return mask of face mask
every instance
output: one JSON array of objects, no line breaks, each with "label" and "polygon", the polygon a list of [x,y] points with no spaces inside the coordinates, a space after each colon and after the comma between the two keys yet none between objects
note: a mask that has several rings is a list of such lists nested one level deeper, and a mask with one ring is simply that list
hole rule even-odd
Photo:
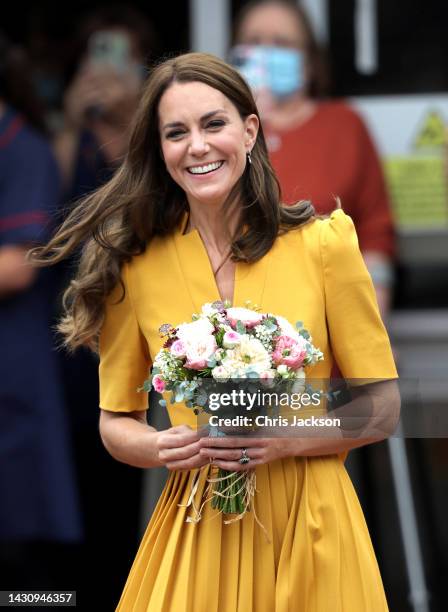
[{"label": "face mask", "polygon": [[245,45],[238,45],[231,50],[229,62],[238,69],[253,91],[268,90],[275,97],[279,98],[288,96],[304,88],[304,63],[303,52],[295,49],[271,46]]}]

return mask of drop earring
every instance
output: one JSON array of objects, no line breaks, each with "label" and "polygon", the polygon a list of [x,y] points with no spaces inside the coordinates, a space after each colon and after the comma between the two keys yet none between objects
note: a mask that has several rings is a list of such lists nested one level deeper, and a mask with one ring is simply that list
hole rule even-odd
[{"label": "drop earring", "polygon": [[252,164],[251,152],[249,150],[247,153],[247,160],[249,164]]}]

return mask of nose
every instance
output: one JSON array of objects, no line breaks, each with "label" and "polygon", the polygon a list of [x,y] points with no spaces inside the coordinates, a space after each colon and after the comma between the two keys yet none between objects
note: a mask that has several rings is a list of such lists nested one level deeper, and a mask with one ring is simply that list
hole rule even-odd
[{"label": "nose", "polygon": [[189,149],[188,151],[191,155],[200,157],[208,153],[210,148],[204,133],[200,130],[195,130],[191,132],[190,138]]}]

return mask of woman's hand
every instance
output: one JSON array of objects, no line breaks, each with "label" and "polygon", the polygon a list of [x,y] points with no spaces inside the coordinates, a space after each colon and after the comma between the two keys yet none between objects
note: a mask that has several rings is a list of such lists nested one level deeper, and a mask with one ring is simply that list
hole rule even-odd
[{"label": "woman's hand", "polygon": [[200,453],[201,445],[201,434],[184,425],[180,425],[157,433],[156,446],[159,461],[165,465],[170,470],[188,470],[198,468],[210,463],[209,458]]},{"label": "woman's hand", "polygon": [[[223,469],[231,471],[241,471],[250,469],[256,466],[289,456],[300,454],[300,439],[283,438],[277,437],[270,438],[242,437],[224,436],[226,437],[204,437],[199,441],[200,451],[200,456],[210,461],[215,465]],[[242,448],[246,449],[246,454],[251,460],[247,463],[242,464],[238,462],[242,456]]]},{"label": "woman's hand", "polygon": [[7,297],[17,292],[24,291],[30,287],[35,279],[38,271],[27,262],[25,257],[28,249],[25,245],[5,245],[0,247],[0,298]]},{"label": "woman's hand", "polygon": [[64,97],[65,116],[68,127],[79,129],[85,124],[89,109],[94,109],[101,116],[106,114],[112,116],[118,122],[122,122],[125,128],[132,117],[138,103],[142,83],[134,65],[130,65],[129,71],[121,74],[111,68],[104,67],[98,68],[86,62],[80,69]]}]

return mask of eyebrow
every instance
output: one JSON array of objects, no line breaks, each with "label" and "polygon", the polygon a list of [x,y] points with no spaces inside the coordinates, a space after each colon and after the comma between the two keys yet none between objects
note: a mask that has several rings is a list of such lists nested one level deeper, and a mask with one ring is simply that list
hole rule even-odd
[{"label": "eyebrow", "polygon": [[[215,115],[221,113],[227,114],[227,111],[224,109],[217,109],[207,113],[202,116],[201,115],[200,121],[203,122]],[[184,125],[184,123],[179,121],[175,121],[177,122],[172,122],[164,125],[162,129],[167,129],[176,127],[180,127]]]}]

